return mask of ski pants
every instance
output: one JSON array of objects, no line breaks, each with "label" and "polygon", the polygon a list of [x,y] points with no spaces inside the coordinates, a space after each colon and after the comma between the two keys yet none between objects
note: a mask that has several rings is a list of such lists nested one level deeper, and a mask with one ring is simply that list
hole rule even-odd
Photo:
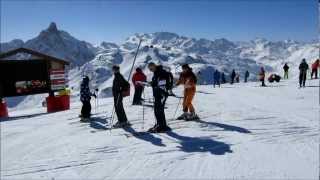
[{"label": "ski pants", "polygon": [[193,87],[191,88],[185,88],[184,92],[183,105],[183,111],[186,112],[195,112],[195,110],[192,104],[192,101],[195,95],[196,89],[197,88]]},{"label": "ski pants", "polygon": [[142,98],[141,97],[144,89],[143,86],[137,86],[136,85],[135,90],[133,101],[133,104],[141,104],[141,100]]},{"label": "ski pants", "polygon": [[155,123],[160,127],[165,127],[167,126],[166,122],[165,113],[164,108],[165,110],[165,105],[167,98],[167,97],[164,92],[159,92],[162,90],[156,90],[158,91],[154,92],[154,111],[155,117],[157,122]]},{"label": "ski pants", "polygon": [[311,76],[311,80],[315,74],[315,79],[319,78],[318,77],[318,69],[316,68],[317,69],[312,69]]},{"label": "ski pants", "polygon": [[116,114],[118,118],[118,121],[122,123],[123,122],[127,122],[127,118],[123,105],[123,97],[121,93],[118,93],[114,95],[114,105]]},{"label": "ski pants", "polygon": [[288,71],[284,71],[284,79],[288,79]]},{"label": "ski pants", "polygon": [[302,71],[301,73],[300,71],[299,78],[299,83],[300,87],[303,86],[305,86],[306,79],[307,73],[306,71]]},{"label": "ski pants", "polygon": [[213,86],[215,87],[215,85],[218,85],[220,88],[220,81],[218,80],[214,80],[214,82]]},{"label": "ski pants", "polygon": [[83,103],[81,111],[81,116],[84,118],[90,118],[91,112],[91,105],[90,101],[82,101],[82,105]]}]

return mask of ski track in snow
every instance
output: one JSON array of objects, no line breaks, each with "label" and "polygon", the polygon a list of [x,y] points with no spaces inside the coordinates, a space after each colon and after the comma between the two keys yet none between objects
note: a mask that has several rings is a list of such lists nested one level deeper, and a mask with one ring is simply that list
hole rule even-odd
[{"label": "ski track in snow", "polygon": [[[154,124],[153,109],[145,107],[144,129],[142,129],[142,106],[134,106],[130,105],[131,98],[126,98],[124,104],[129,121],[133,124],[132,128],[108,130],[113,102],[111,98],[99,99],[100,105],[97,110],[92,102],[93,123],[80,123],[78,116],[82,104],[76,103],[72,104],[72,109],[68,111],[46,114],[43,108],[23,110],[17,110],[10,112],[11,118],[1,121],[1,179],[38,179],[90,179],[131,178],[238,178],[317,179],[319,174],[319,122],[318,87],[310,87],[298,89],[295,81],[289,80],[263,88],[256,83],[238,84],[232,85],[226,84],[221,88],[214,88],[210,86],[199,86],[194,101],[196,109],[202,120],[189,122],[176,120],[172,120],[179,99],[172,97],[168,98],[166,113],[169,125],[174,129],[171,133],[136,135],[134,134],[147,129]],[[145,94],[147,99],[152,99],[151,90],[147,89]],[[319,81],[308,81],[309,86],[317,86]],[[177,88],[175,94],[181,94],[183,89]]]}]

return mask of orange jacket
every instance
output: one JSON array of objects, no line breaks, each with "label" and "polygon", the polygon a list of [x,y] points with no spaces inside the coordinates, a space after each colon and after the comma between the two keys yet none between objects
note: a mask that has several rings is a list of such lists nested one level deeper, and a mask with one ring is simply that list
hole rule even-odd
[{"label": "orange jacket", "polygon": [[196,86],[196,82],[197,80],[195,75],[192,71],[188,71],[190,72],[182,73],[181,72],[180,77],[176,84],[177,85],[183,84],[185,89],[189,89],[194,88],[195,90]]}]

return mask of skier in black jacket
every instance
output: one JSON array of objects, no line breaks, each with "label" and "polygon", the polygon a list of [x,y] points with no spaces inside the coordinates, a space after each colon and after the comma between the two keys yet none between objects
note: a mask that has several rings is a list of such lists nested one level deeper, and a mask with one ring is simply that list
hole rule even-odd
[{"label": "skier in black jacket", "polygon": [[91,106],[90,99],[91,101],[91,96],[94,96],[96,99],[96,95],[95,94],[90,92],[89,85],[89,77],[87,76],[85,76],[82,81],[80,88],[80,99],[82,103],[83,104],[81,109],[81,113],[80,118],[81,116],[81,121],[86,122],[84,121],[89,121],[91,114]]},{"label": "skier in black jacket", "polygon": [[130,125],[130,124],[127,119],[127,118],[123,105],[123,95],[122,93],[127,90],[128,90],[129,86],[129,84],[120,73],[120,67],[115,65],[112,69],[114,74],[114,77],[112,89],[114,100],[114,105],[116,114],[118,118],[118,122],[112,127],[117,128],[119,128],[124,127]]},{"label": "skier in black jacket", "polygon": [[299,66],[300,73],[299,76],[299,84],[301,88],[302,86],[305,87],[306,78],[307,74],[307,71],[309,68],[308,64],[307,64],[305,59],[303,59]]},{"label": "skier in black jacket", "polygon": [[158,66],[154,63],[150,62],[148,65],[149,70],[153,72],[154,74],[151,83],[150,83],[153,89],[154,103],[154,112],[156,119],[157,123],[154,127],[149,129],[149,132],[154,132],[158,133],[168,131],[172,130],[171,129],[171,128],[167,126],[166,121],[164,109],[166,100],[167,100],[168,95],[168,91],[171,90],[172,85],[169,73],[162,68],[162,66]]},{"label": "skier in black jacket", "polygon": [[233,68],[231,75],[231,82],[229,83],[233,84],[236,76],[236,73],[234,69]]}]

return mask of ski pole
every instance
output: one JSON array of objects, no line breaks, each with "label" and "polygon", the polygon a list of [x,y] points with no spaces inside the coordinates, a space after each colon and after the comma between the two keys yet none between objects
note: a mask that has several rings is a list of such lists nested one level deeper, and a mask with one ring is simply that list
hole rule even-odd
[{"label": "ski pole", "polygon": [[[142,104],[143,108],[143,112],[142,125],[142,130],[144,130],[144,116],[145,110],[144,103]],[[143,90],[143,97],[145,100],[145,93]]]},{"label": "ski pole", "polygon": [[181,103],[181,99],[183,98],[179,98],[179,101],[174,114],[173,119],[174,120],[177,112]]}]

